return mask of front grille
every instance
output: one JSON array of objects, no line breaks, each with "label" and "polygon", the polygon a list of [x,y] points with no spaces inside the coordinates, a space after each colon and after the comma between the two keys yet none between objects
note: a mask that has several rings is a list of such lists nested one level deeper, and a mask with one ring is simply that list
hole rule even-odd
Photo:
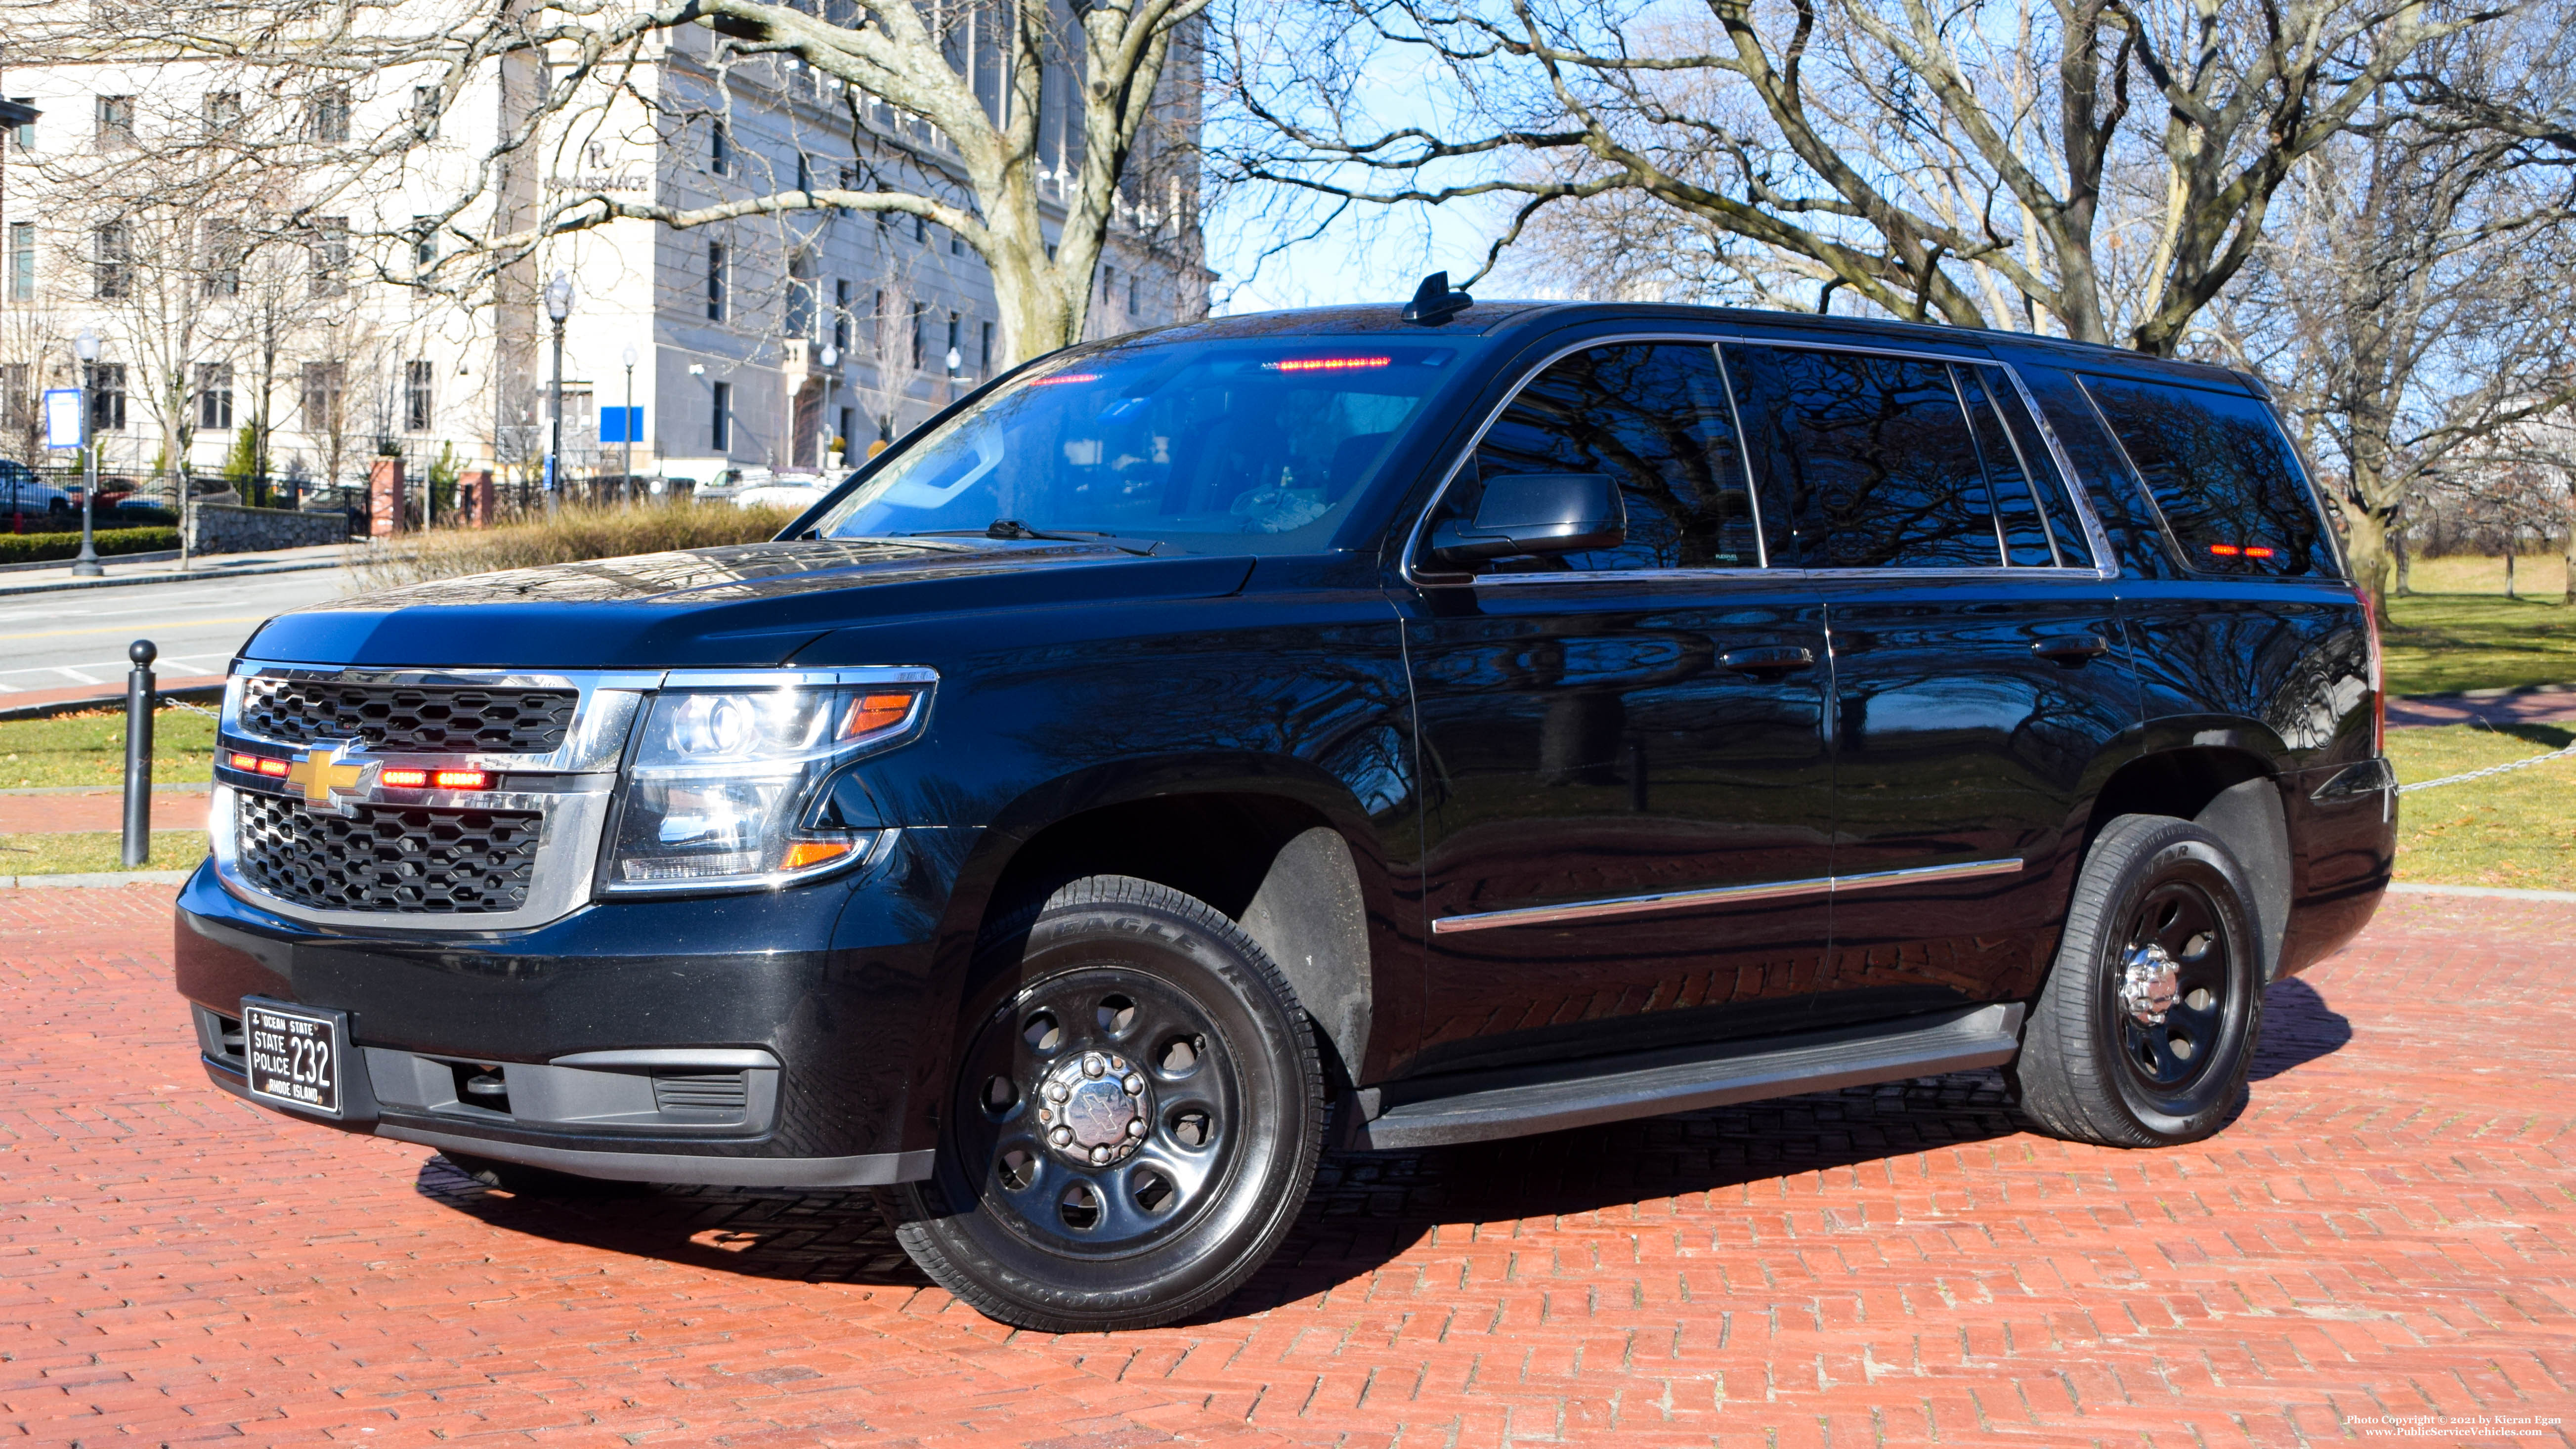
[{"label": "front grille", "polygon": [[747,1082],[742,1072],[719,1074],[656,1074],[652,1080],[656,1107],[660,1110],[719,1110],[739,1113],[746,1109],[748,1102]]},{"label": "front grille", "polygon": [[239,718],[242,730],[268,739],[292,743],[355,740],[378,753],[464,754],[469,753],[545,754],[557,750],[565,741],[579,698],[577,691],[539,688],[400,685],[289,678],[254,677],[246,681]]},{"label": "front grille", "polygon": [[538,812],[359,805],[354,816],[310,813],[293,800],[245,792],[237,795],[237,860],[240,873],[257,889],[287,901],[317,909],[447,915],[511,912],[526,906],[543,820]]}]

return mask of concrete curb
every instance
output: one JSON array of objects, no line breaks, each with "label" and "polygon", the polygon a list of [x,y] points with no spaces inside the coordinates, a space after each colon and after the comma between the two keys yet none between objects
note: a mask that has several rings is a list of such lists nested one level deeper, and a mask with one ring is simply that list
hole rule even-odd
[{"label": "concrete curb", "polygon": [[[121,554],[99,554],[101,563],[139,564],[175,561],[180,557],[180,550],[174,549]],[[67,560],[54,559],[10,564],[0,564],[0,576],[16,573],[63,568]]]},{"label": "concrete curb", "polygon": [[343,559],[295,562],[219,571],[192,571],[187,574],[165,573],[137,576],[110,576],[92,579],[74,579],[27,585],[0,585],[0,596],[32,594],[154,584],[190,583],[346,567]]},{"label": "concrete curb", "polygon": [[133,885],[182,885],[194,870],[180,870],[0,876],[0,889],[97,888]]},{"label": "concrete curb", "polygon": [[2576,903],[2576,891],[2563,891],[2536,889],[2479,887],[2403,882],[2390,884],[2389,890],[2394,893]]}]

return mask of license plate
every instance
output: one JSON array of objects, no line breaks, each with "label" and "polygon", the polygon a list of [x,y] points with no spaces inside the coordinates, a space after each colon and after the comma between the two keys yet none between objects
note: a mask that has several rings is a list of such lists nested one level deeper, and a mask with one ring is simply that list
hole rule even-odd
[{"label": "license plate", "polygon": [[247,1087],[252,1096],[306,1111],[335,1117],[342,1114],[342,1066],[347,1054],[345,1016],[338,1012],[245,999],[242,1008],[247,1064]]}]

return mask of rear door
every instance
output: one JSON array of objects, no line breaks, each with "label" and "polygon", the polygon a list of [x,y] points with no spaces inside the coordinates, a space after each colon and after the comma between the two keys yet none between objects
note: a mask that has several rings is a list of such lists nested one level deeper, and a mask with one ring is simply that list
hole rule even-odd
[{"label": "rear door", "polygon": [[1764,342],[1728,343],[1727,362],[1745,393],[1752,451],[1785,504],[1797,560],[1824,604],[1834,657],[1829,737],[1835,793],[1834,942],[1814,999],[1819,1025],[2030,995],[2054,949],[2093,793],[2123,748],[2134,748],[2139,712],[2134,677],[2121,647],[2113,577],[2095,567],[2097,545],[2066,492],[2062,472],[2008,370],[1980,356]]},{"label": "rear door", "polygon": [[1607,341],[1575,348],[1535,368],[1453,477],[1436,508],[1470,512],[1485,479],[1515,472],[1601,472],[1615,477],[1629,512],[1629,539],[1618,550],[1462,572],[1417,554],[1402,592],[1425,795],[1425,892],[1430,927],[1423,1071],[1572,1057],[1771,1030],[1800,1020],[1827,941],[1830,787],[1823,731],[1828,678],[1822,603],[1794,571],[1768,570],[1731,404],[1709,338]]}]

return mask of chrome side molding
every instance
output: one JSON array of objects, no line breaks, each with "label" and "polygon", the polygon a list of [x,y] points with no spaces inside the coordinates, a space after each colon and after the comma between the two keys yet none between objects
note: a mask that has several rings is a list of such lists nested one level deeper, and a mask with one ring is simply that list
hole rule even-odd
[{"label": "chrome side molding", "polygon": [[1434,918],[1430,929],[1436,935],[1515,926],[1551,924],[1755,901],[1831,895],[1837,893],[2020,873],[2027,863],[2017,858],[1672,892]]}]

